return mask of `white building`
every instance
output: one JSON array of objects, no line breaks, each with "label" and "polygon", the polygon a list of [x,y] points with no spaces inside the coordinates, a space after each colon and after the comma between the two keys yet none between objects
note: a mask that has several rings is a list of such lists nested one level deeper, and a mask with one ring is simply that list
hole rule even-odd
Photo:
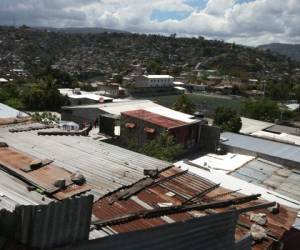
[{"label": "white building", "polygon": [[71,105],[78,105],[93,104],[100,103],[111,102],[114,100],[113,99],[109,97],[103,96],[96,92],[90,92],[82,91],[78,88],[72,89],[68,88],[64,88],[62,89],[58,89],[60,92],[60,94],[68,97]]},{"label": "white building", "polygon": [[9,82],[8,81],[8,80],[4,78],[0,78],[0,84],[5,83]]},{"label": "white building", "polygon": [[135,86],[138,87],[169,87],[173,85],[174,77],[173,77],[169,75],[142,75],[144,76],[137,77],[135,80]]}]

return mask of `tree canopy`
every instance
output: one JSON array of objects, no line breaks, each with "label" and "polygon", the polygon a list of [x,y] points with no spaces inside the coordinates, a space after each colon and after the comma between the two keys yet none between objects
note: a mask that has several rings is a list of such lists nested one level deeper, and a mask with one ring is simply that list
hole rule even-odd
[{"label": "tree canopy", "polygon": [[130,150],[138,152],[142,154],[150,156],[159,159],[167,161],[174,161],[178,156],[182,154],[183,148],[182,144],[177,144],[173,136],[165,132],[161,134],[157,137],[149,141],[142,146],[143,147],[138,146],[137,142],[136,142],[135,138],[131,138],[127,144],[125,145],[121,145],[123,146]]},{"label": "tree canopy", "polygon": [[59,110],[61,106],[65,104],[67,101],[66,97],[62,96],[56,86],[56,81],[52,78],[45,78],[40,81],[40,82],[36,84],[32,84],[23,90],[22,95],[22,100],[27,110]]},{"label": "tree canopy", "polygon": [[144,145],[140,151],[140,153],[157,158],[163,160],[168,161],[172,161],[182,153],[183,147],[181,144],[177,144],[175,141],[173,136],[168,134],[169,133],[162,133],[160,136],[150,141]]},{"label": "tree canopy", "polygon": [[191,101],[190,100],[186,94],[179,96],[175,101],[172,107],[174,110],[189,114],[193,114],[195,111],[195,104]]},{"label": "tree canopy", "polygon": [[244,102],[242,109],[242,114],[247,117],[259,120],[267,121],[272,122],[280,117],[280,110],[278,105],[276,101],[274,101],[264,98],[265,99],[253,100],[248,100]]},{"label": "tree canopy", "polygon": [[236,111],[231,108],[227,107],[219,107],[215,110],[214,117],[214,125],[216,125],[220,127],[223,131],[226,131],[238,133],[242,126],[241,118],[240,117]]}]

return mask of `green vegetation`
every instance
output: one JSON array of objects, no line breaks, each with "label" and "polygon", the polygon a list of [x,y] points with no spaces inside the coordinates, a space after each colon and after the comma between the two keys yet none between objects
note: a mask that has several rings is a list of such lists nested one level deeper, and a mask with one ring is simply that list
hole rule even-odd
[{"label": "green vegetation", "polygon": [[156,75],[161,74],[162,68],[161,63],[157,61],[153,61],[155,60],[148,62],[147,66],[147,70],[148,74],[154,74]]},{"label": "green vegetation", "polygon": [[174,139],[175,138],[167,133],[162,133],[160,136],[148,142],[142,147],[139,147],[133,140],[125,147],[127,148],[134,151],[159,159],[172,162],[173,161],[180,155],[181,155],[183,151],[183,147],[181,144],[177,144]]},{"label": "green vegetation", "polygon": [[[183,73],[191,73],[195,65],[201,60],[201,69],[216,69],[226,75],[235,76],[244,79],[265,77],[272,78],[275,74],[281,76],[285,73],[292,75],[294,70],[298,65],[284,56],[275,55],[270,52],[216,40],[207,40],[202,37],[185,38],[183,37],[139,34],[125,33],[86,33],[50,32],[47,29],[43,30],[8,27],[0,26],[1,42],[0,53],[4,59],[0,65],[0,75],[2,67],[4,74],[9,68],[9,63],[16,57],[25,70],[31,75],[37,71],[45,68],[45,65],[52,65],[77,77],[88,79],[99,76],[109,79],[113,73],[129,73],[133,60],[147,69],[148,73],[172,72],[177,76],[184,66]],[[88,57],[88,63],[84,60]]]},{"label": "green vegetation", "polygon": [[172,108],[175,110],[185,113],[189,114],[193,114],[195,111],[195,104],[192,102],[190,100],[187,95],[180,95],[175,101]]},{"label": "green vegetation", "polygon": [[10,83],[0,87],[0,102],[4,103],[17,109],[22,110],[37,110],[41,111],[46,110],[54,111],[59,110],[62,105],[66,105],[68,103],[68,99],[59,93],[58,87],[61,87],[62,82],[58,79],[53,78],[50,74],[42,78],[36,79],[34,83],[24,83],[20,84],[16,83]]},{"label": "green vegetation", "polygon": [[[221,106],[224,107],[229,107],[237,111],[238,112],[240,112],[242,104],[242,98],[238,99],[236,98],[232,98],[224,96],[219,96],[203,94],[197,94],[187,94],[186,95],[191,102],[195,104],[195,109],[199,111],[204,112],[206,116],[211,117],[213,117],[214,112],[216,108]],[[161,105],[171,108],[178,97],[178,95],[170,95],[168,96],[164,96],[148,97],[146,98],[156,102]]]},{"label": "green vegetation", "polygon": [[223,107],[219,107],[215,110],[214,119],[214,125],[216,125],[220,127],[222,131],[226,131],[238,133],[242,126],[241,118],[240,117],[236,111],[230,108]]},{"label": "green vegetation", "polygon": [[28,110],[59,110],[60,108],[66,101],[65,97],[61,96],[59,92],[56,86],[57,86],[55,80],[54,80],[50,78],[49,78],[41,80],[38,84],[33,84],[23,90],[22,95],[23,102],[25,106]]},{"label": "green vegetation", "polygon": [[242,110],[242,114],[247,117],[255,119],[260,120],[271,122],[274,122],[275,120],[280,118],[280,109],[277,102],[269,99],[263,98],[265,99],[252,100],[248,100],[244,102]]}]

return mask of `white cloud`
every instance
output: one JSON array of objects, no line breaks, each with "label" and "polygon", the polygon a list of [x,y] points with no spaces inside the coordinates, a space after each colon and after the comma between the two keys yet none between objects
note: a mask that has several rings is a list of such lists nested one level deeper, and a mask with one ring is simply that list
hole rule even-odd
[{"label": "white cloud", "polygon": [[[200,35],[210,38],[217,38],[225,40],[239,42],[244,44],[253,45],[270,42],[285,42],[300,43],[300,0],[253,0],[249,2],[239,3],[238,0],[207,0],[203,8],[199,8],[201,0],[199,0],[199,6],[195,5],[196,1],[192,1],[193,5],[189,5],[190,0],[50,0],[0,0],[0,24],[11,24],[15,21],[19,24],[24,24],[39,26],[94,26],[121,29],[135,32],[158,33],[164,34],[173,33],[188,36]],[[179,11],[188,13],[187,17],[181,20],[170,19],[163,21],[151,20],[151,16],[154,10],[165,11]]]}]

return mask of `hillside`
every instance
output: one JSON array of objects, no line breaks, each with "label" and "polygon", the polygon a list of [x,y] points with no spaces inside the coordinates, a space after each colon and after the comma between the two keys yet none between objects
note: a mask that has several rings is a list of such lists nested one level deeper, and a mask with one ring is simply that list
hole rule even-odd
[{"label": "hillside", "polygon": [[48,66],[54,67],[73,75],[86,79],[95,76],[101,76],[105,79],[111,78],[113,73],[121,73],[125,74],[132,70],[132,65],[140,64],[145,69],[150,63],[161,72],[176,75],[181,73],[194,74],[196,69],[217,69],[221,74],[240,77],[241,79],[258,78],[280,77],[287,73],[291,73],[298,65],[283,56],[275,55],[269,52],[215,40],[207,40],[201,37],[195,38],[177,38],[173,36],[168,37],[164,36],[126,33],[103,33],[53,32],[44,29],[40,30],[26,27],[15,28],[11,27],[0,27],[0,76],[4,77],[8,73],[13,74],[22,70],[29,76],[33,73]]},{"label": "hillside", "polygon": [[101,28],[91,27],[70,27],[62,28],[44,27],[31,27],[32,30],[39,30],[41,31],[46,30],[49,32],[57,32],[73,34],[90,34],[109,33],[128,33],[130,32],[120,30],[112,29]]},{"label": "hillside", "polygon": [[275,52],[279,54],[284,55],[294,60],[300,61],[300,44],[286,44],[275,43],[271,44],[268,44],[259,46],[258,48],[265,50],[269,50],[273,52]]}]

